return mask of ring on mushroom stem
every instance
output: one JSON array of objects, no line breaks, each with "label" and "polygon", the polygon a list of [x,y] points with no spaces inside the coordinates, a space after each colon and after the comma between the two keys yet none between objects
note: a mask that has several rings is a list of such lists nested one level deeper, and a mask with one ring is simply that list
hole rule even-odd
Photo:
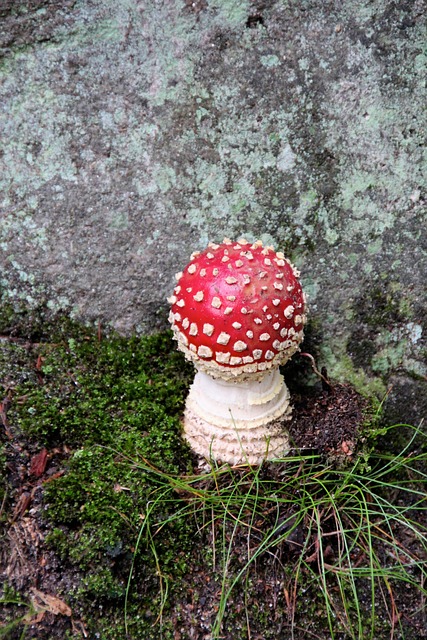
[{"label": "ring on mushroom stem", "polygon": [[278,369],[298,350],[303,337],[303,328],[306,321],[306,298],[299,281],[299,273],[284,255],[259,241],[251,244],[244,238],[234,242],[226,238],[221,244],[210,243],[204,252],[193,252],[189,264],[176,276],[177,284],[169,300],[171,307],[169,318],[178,347],[198,369],[187,399],[184,417],[184,432],[186,439],[197,454],[207,459],[211,458],[232,464],[259,464],[264,460],[283,456],[289,449],[289,438],[282,422],[291,418],[289,392]]}]

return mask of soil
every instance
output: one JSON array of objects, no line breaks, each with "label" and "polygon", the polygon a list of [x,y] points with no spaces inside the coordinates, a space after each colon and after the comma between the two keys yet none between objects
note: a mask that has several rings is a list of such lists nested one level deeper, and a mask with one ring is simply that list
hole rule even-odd
[{"label": "soil", "polygon": [[331,385],[324,385],[322,389],[317,388],[310,396],[308,392],[292,395],[293,409],[292,419],[287,426],[290,433],[290,438],[296,449],[302,452],[307,451],[313,451],[331,458],[351,457],[355,451],[360,436],[358,432],[364,420],[364,413],[368,407],[368,402],[349,385],[335,383]]}]

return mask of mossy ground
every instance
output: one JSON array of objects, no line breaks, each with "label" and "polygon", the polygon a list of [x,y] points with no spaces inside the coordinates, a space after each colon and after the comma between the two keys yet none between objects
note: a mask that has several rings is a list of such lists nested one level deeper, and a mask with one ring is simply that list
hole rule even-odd
[{"label": "mossy ground", "polygon": [[[86,637],[110,640],[176,640],[212,638],[212,622],[218,618],[222,595],[235,579],[233,594],[223,612],[221,638],[275,638],[290,632],[295,640],[310,632],[323,639],[331,636],[324,612],[325,602],[310,571],[305,574],[305,586],[296,599],[290,591],[305,524],[292,525],[293,536],[262,553],[239,578],[242,566],[275,526],[281,537],[280,519],[293,519],[292,507],[273,514],[269,500],[281,487],[283,467],[261,469],[259,477],[240,469],[198,483],[193,494],[176,479],[191,477],[196,463],[181,436],[180,418],[186,393],[193,371],[175,348],[169,333],[142,338],[105,337],[100,330],[85,329],[66,320],[48,325],[41,318],[9,315],[0,328],[0,363],[3,387],[2,434],[0,453],[0,496],[3,549],[0,564],[5,583],[2,598],[5,605],[0,636],[53,639]],[[71,616],[57,611],[58,601],[42,602],[34,596],[34,588],[69,605]],[[375,620],[376,638],[387,637],[389,621],[385,613]],[[246,503],[246,491],[253,491],[255,477],[262,488],[251,509]],[[369,585],[360,582],[368,595],[361,605],[366,621],[370,618]],[[350,637],[338,615],[334,630],[335,638]],[[299,471],[295,471],[295,488],[289,489],[297,500]],[[323,526],[331,528],[334,522],[325,518]]]},{"label": "mossy ground", "polygon": [[[3,520],[18,502],[21,490],[32,496],[27,508],[40,510],[40,517],[47,523],[45,544],[57,554],[66,567],[72,565],[78,574],[78,580],[67,597],[85,609],[84,601],[122,601],[136,537],[155,484],[149,476],[136,467],[138,460],[148,460],[156,468],[172,474],[184,474],[192,470],[191,453],[180,437],[180,415],[192,370],[173,347],[170,335],[166,334],[141,339],[105,338],[65,321],[58,325],[41,327],[32,322],[19,325],[0,342],[0,353],[4,393],[10,400],[7,422],[9,437],[20,441],[19,452],[4,437],[0,454],[2,480],[0,498],[5,499],[2,511]],[[158,548],[164,571],[179,575],[185,570],[185,555],[191,547],[194,531],[192,524],[169,526]],[[152,554],[141,551],[138,562],[154,583],[156,570]],[[43,448],[47,451],[46,471],[31,473],[31,462]],[[22,487],[14,489],[20,473]],[[150,605],[155,611],[155,601],[150,594]],[[13,484],[5,495],[6,482]]]}]

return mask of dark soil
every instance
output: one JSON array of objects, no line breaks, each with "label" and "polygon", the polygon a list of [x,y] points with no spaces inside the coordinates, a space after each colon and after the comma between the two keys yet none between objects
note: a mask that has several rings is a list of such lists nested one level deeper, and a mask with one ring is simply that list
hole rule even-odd
[{"label": "dark soil", "polygon": [[355,452],[360,435],[359,431],[365,418],[365,413],[368,408],[368,402],[349,385],[335,383],[331,386],[324,385],[324,389],[317,389],[310,394],[306,392],[293,395],[293,410],[292,419],[287,426],[290,433],[291,441],[297,450],[303,451],[307,450],[325,454],[329,457],[350,457]]}]

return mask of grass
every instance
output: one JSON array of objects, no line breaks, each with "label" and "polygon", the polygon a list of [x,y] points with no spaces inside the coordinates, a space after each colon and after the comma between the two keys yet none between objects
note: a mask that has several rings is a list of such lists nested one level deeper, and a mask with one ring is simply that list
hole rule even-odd
[{"label": "grass", "polygon": [[[199,531],[211,526],[213,569],[220,567],[221,583],[217,612],[210,630],[212,640],[221,640],[228,607],[238,586],[244,586],[246,600],[250,598],[248,578],[261,558],[269,553],[278,560],[278,550],[291,544],[293,553],[287,560],[289,577],[283,588],[291,637],[300,626],[299,600],[307,589],[319,596],[315,605],[323,608],[329,638],[343,637],[355,639],[378,638],[378,619],[387,616],[390,639],[405,637],[405,625],[399,605],[401,587],[407,585],[419,595],[420,614],[427,595],[426,454],[419,445],[426,438],[419,429],[412,428],[412,437],[400,454],[372,454],[369,468],[361,457],[348,469],[326,468],[322,461],[312,454],[291,456],[267,467],[231,469],[227,466],[215,467],[205,476],[175,476],[156,470],[142,461],[133,461],[141,471],[155,476],[157,486],[153,491],[138,536],[137,547],[144,542],[155,555],[162,599],[157,621],[160,626],[167,597],[167,586],[156,549],[156,539],[165,525],[173,520],[197,518]],[[165,519],[157,517],[171,501],[176,505],[174,513]],[[233,561],[237,549],[247,549],[239,563]],[[126,591],[126,602],[132,589],[131,572]],[[394,430],[408,425],[395,425],[388,430],[388,436]],[[248,623],[247,638],[251,637]]]}]

